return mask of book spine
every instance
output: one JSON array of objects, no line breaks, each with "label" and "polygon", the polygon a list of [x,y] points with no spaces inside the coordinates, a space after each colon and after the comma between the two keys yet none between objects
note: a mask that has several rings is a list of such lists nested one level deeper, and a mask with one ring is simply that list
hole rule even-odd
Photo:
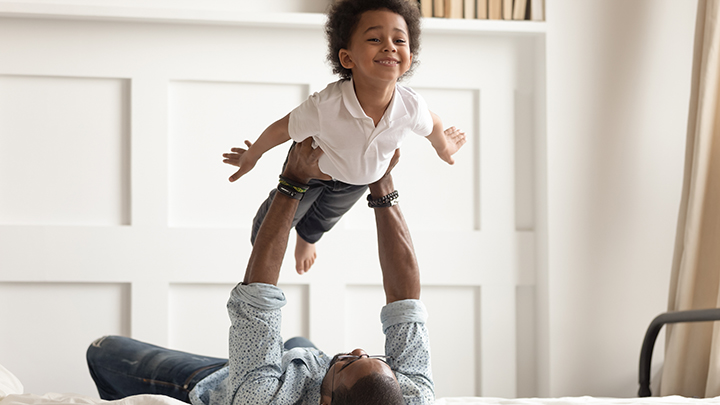
[{"label": "book spine", "polygon": [[530,10],[531,20],[536,21],[545,21],[544,4],[544,0],[531,0],[530,6]]},{"label": "book spine", "polygon": [[464,0],[464,4],[463,17],[466,19],[473,19],[478,18],[476,12],[476,6],[477,8],[476,0]]},{"label": "book spine", "polygon": [[502,9],[502,19],[507,20],[512,20],[513,8],[513,0],[503,0]]},{"label": "book spine", "polygon": [[515,0],[513,8],[513,19],[516,20],[526,20],[527,2],[529,0]]},{"label": "book spine", "polygon": [[446,18],[463,18],[463,0],[445,0],[445,5],[444,3],[445,8],[444,13]]},{"label": "book spine", "polygon": [[477,19],[487,19],[488,17],[488,0],[477,0],[476,7],[476,13]]},{"label": "book spine", "polygon": [[488,18],[492,20],[498,20],[502,19],[502,0],[488,0]]},{"label": "book spine", "polygon": [[436,17],[445,17],[445,0],[432,0],[433,2],[433,16]]},{"label": "book spine", "polygon": [[433,1],[431,0],[421,0],[420,4],[421,12],[422,17],[427,17],[425,18],[433,17]]}]

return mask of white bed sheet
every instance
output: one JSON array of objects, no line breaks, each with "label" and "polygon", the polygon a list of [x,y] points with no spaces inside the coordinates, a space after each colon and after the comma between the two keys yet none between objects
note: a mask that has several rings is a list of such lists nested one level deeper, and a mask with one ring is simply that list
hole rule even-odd
[{"label": "white bed sheet", "polygon": [[[720,404],[720,398],[695,399],[676,396],[667,397],[633,398],[566,397],[562,398],[531,398],[509,399],[482,397],[469,397],[441,398],[436,401],[434,405],[645,405],[679,405],[690,404],[701,405]],[[43,395],[27,394],[12,394],[0,399],[0,405],[66,405],[70,404],[79,405],[187,405],[187,404],[172,398],[160,395],[138,395],[125,398],[120,400],[106,401],[95,398],[81,396],[76,394],[47,393]]]},{"label": "white bed sheet", "polygon": [[720,404],[720,397],[700,399],[676,396],[637,398],[604,398],[585,396],[581,397],[543,398],[530,398],[510,399],[483,397],[466,397],[444,398],[438,399],[434,405],[646,405],[675,405],[692,404],[701,405]]},{"label": "white bed sheet", "polygon": [[[23,387],[20,381],[9,371],[0,365],[0,405],[63,405],[67,404],[88,405],[188,405],[183,402],[170,397],[159,395],[138,395],[112,401],[105,401],[98,398],[84,396],[76,394],[48,393],[41,395],[23,393]],[[692,404],[701,405],[720,404],[720,397],[703,399],[696,399],[677,396],[642,398],[602,398],[585,396],[584,397],[507,399],[486,397],[465,397],[441,398],[436,401],[434,405],[639,405],[643,404],[654,405],[675,405]]]},{"label": "white bed sheet", "polygon": [[0,405],[63,405],[67,404],[88,405],[95,405],[99,404],[108,405],[187,405],[186,403],[167,396],[159,395],[136,395],[119,400],[105,401],[98,398],[87,397],[75,394],[51,393],[47,393],[43,395],[29,394],[13,394],[0,399]]}]

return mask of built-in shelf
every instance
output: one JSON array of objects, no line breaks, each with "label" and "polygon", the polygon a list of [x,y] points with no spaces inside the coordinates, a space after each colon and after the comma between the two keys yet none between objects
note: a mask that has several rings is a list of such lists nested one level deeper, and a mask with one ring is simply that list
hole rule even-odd
[{"label": "built-in shelf", "polygon": [[[156,8],[33,3],[17,3],[0,1],[0,18],[42,18],[88,20],[121,21],[163,23],[228,25],[262,27],[309,28],[322,27],[326,19],[325,14],[315,13],[253,13],[231,10],[212,10],[173,8]],[[470,33],[545,34],[545,22],[529,21],[479,20],[461,19],[426,18],[423,22],[424,32],[445,33],[457,32]]]}]

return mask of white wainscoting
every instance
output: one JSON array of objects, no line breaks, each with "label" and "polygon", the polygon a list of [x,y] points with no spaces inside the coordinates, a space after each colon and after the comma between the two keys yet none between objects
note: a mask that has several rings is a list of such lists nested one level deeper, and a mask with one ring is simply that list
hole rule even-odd
[{"label": "white wainscoting", "polygon": [[23,383],[26,392],[89,392],[87,381],[89,377],[85,360],[85,351],[90,342],[105,334],[129,335],[130,331],[130,286],[126,283],[84,283],[50,282],[30,283],[0,282],[0,318],[2,326],[0,341],[2,365],[15,373]]},{"label": "white wainscoting", "polygon": [[[97,225],[101,226],[130,225],[129,210],[130,193],[128,173],[129,165],[129,85],[126,79],[106,78],[16,75],[0,75],[0,118],[3,128],[1,133],[0,170],[7,175],[0,176],[0,188],[4,196],[0,199],[0,223],[18,225]],[[72,159],[73,165],[65,164]]]},{"label": "white wainscoting", "polygon": [[[67,391],[97,395],[85,366],[84,351],[93,339],[105,334],[123,334],[160,345],[215,356],[226,356],[228,319],[224,308],[230,289],[242,278],[250,251],[249,228],[256,209],[274,185],[287,150],[286,144],[268,153],[248,175],[232,185],[226,179],[234,170],[221,163],[221,154],[246,139],[255,140],[263,129],[334,79],[327,66],[321,16],[284,16],[257,25],[246,19],[225,21],[153,16],[112,9],[103,18],[53,6],[49,12],[4,10],[0,23],[0,235],[0,362],[20,376],[28,392]],[[395,178],[422,270],[423,300],[428,308],[437,396],[479,395],[509,397],[534,394],[535,324],[536,282],[538,238],[544,237],[537,220],[543,218],[544,160],[540,154],[544,139],[544,33],[521,23],[517,31],[497,22],[427,22],[418,71],[407,83],[423,95],[445,123],[465,129],[469,140],[452,167],[441,162],[425,139],[407,139]],[[294,273],[293,233],[280,282],[288,298],[283,327],[284,338],[304,334],[329,353],[361,347],[377,353],[383,350],[378,310],[384,305],[372,211],[359,202],[318,245],[318,261],[307,276]]]}]

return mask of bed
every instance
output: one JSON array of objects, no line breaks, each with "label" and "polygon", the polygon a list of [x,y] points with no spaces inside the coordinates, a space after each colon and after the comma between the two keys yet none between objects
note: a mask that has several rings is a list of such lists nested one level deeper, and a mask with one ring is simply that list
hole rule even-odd
[{"label": "bed", "polygon": [[[12,373],[0,365],[0,405],[62,405],[66,404],[89,405],[101,404],[106,405],[186,405],[185,403],[170,397],[159,395],[137,395],[114,401],[104,401],[96,398],[66,393],[52,393],[38,394],[24,393],[22,384]],[[585,397],[507,399],[483,397],[463,397],[441,398],[436,401],[435,405],[563,405],[586,404],[594,405],[649,404],[667,405],[674,404],[720,404],[720,397],[705,399],[695,399],[676,396],[640,398],[601,398],[585,396]]]},{"label": "bed", "polygon": [[[660,314],[649,324],[641,349],[639,369],[639,398],[610,398],[585,396],[579,397],[544,398],[524,398],[510,399],[487,397],[450,397],[437,399],[434,405],[602,405],[631,405],[646,404],[669,405],[696,404],[701,405],[720,404],[720,397],[710,398],[690,398],[678,396],[650,397],[650,367],[653,348],[658,334],[663,326],[670,323],[716,321],[720,320],[720,308],[714,309],[679,311]],[[67,404],[90,405],[100,404],[109,405],[185,405],[185,403],[170,397],[159,395],[138,395],[112,401],[105,401],[98,398],[66,393],[48,393],[40,394],[24,393],[22,384],[13,373],[0,365],[0,405],[56,405]]]},{"label": "bed", "polygon": [[[96,398],[66,393],[51,393],[39,394],[23,393],[23,387],[19,380],[7,370],[0,366],[0,405],[62,405],[66,404],[89,405],[103,404],[108,405],[186,405],[185,403],[172,398],[160,395],[137,395],[114,401],[104,401]],[[511,399],[480,397],[463,397],[441,398],[436,401],[435,405],[562,405],[587,404],[591,405],[654,404],[660,405],[681,404],[696,404],[701,405],[720,404],[720,398],[696,399],[676,396],[639,398],[602,398],[585,396],[584,397],[544,398],[529,398]]]}]

